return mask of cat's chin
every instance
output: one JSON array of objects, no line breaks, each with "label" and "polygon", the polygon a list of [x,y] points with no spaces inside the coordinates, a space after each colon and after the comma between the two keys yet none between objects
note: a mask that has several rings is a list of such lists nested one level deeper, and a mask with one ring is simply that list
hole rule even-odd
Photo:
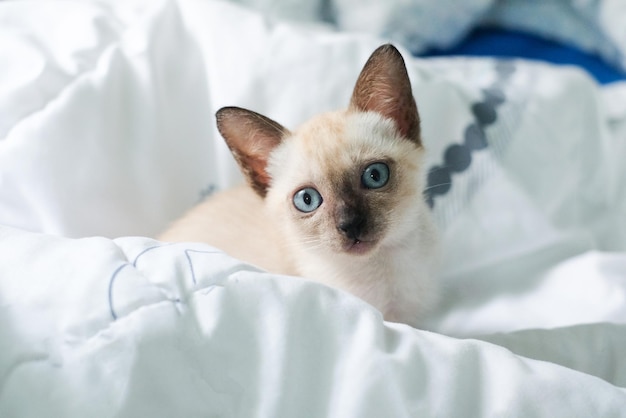
[{"label": "cat's chin", "polygon": [[376,245],[376,241],[366,241],[354,240],[344,244],[344,249],[345,253],[352,255],[364,255],[370,252],[374,249]]}]

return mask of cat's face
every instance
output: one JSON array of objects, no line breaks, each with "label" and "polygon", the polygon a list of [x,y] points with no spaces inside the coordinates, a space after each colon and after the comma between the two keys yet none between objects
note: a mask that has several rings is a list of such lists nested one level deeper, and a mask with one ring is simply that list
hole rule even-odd
[{"label": "cat's face", "polygon": [[284,140],[272,153],[267,170],[272,180],[265,199],[273,214],[281,220],[291,241],[307,251],[358,256],[371,253],[382,246],[401,245],[416,221],[416,212],[422,207],[421,146],[402,137],[392,122],[376,113],[349,110],[321,115],[311,120]]},{"label": "cat's face", "polygon": [[359,75],[347,110],[317,116],[293,133],[271,119],[251,111],[235,107],[223,108],[217,114],[218,127],[251,185],[266,202],[287,230],[287,236],[306,249],[353,255],[368,254],[383,245],[399,245],[414,228],[414,223],[420,210],[424,210],[420,169],[422,151],[419,116],[402,56],[392,45],[384,45],[375,50]]}]

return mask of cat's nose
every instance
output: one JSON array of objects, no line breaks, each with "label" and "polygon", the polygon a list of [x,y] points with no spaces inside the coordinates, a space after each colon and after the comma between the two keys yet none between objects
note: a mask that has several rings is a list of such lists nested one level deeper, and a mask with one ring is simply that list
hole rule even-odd
[{"label": "cat's nose", "polygon": [[344,235],[351,240],[355,240],[359,239],[364,231],[366,223],[366,220],[364,216],[357,214],[339,220],[337,224],[337,229]]}]

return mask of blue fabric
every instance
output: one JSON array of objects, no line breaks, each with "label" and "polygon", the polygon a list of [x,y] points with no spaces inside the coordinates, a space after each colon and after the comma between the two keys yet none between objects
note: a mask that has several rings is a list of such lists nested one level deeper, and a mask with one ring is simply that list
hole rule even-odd
[{"label": "blue fabric", "polygon": [[598,82],[603,84],[626,79],[626,74],[608,64],[599,57],[582,51],[576,48],[551,41],[526,33],[507,30],[482,28],[474,31],[458,45],[446,50],[431,50],[421,56],[433,56],[452,55],[475,56],[515,57],[542,60],[557,64],[572,64],[582,67],[592,74]]}]

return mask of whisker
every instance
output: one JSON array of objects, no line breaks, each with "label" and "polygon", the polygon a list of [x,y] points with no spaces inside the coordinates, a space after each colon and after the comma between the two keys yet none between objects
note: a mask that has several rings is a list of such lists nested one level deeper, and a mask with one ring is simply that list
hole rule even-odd
[{"label": "whisker", "polygon": [[444,183],[440,183],[429,186],[424,189],[424,193],[425,192],[431,189],[442,186],[452,185],[452,182],[448,182]]}]

